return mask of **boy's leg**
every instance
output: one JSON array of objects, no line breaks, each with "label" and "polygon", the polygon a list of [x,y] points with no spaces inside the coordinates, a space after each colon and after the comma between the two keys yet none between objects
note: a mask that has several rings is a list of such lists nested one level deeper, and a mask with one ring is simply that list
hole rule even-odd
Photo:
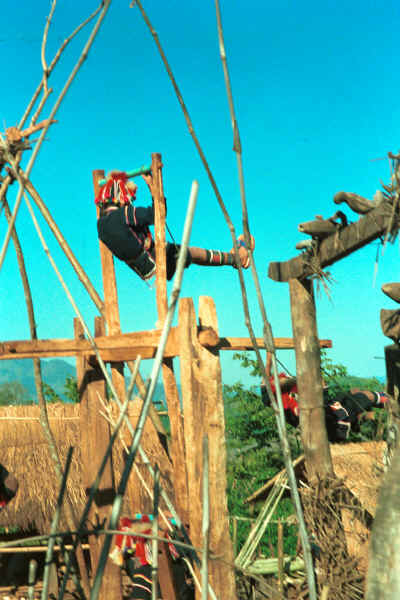
[{"label": "boy's leg", "polygon": [[235,259],[233,254],[225,252],[214,250],[207,250],[202,248],[196,247],[189,247],[190,254],[192,263],[202,266],[220,266],[229,265],[233,266],[235,263]]},{"label": "boy's leg", "polygon": [[[202,266],[223,266],[228,265],[236,267],[235,255],[233,249],[229,252],[225,252],[217,250],[211,250],[195,247],[190,247],[189,250],[191,257],[191,261],[195,264]],[[244,235],[239,235],[237,242],[239,247],[238,250],[242,268],[247,269],[250,264],[249,252],[244,242]],[[252,251],[254,248],[254,239],[251,235],[251,241]]]}]

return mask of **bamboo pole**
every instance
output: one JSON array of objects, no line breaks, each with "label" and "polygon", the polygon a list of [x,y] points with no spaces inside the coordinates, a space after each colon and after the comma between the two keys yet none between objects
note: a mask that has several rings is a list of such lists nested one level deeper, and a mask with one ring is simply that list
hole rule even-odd
[{"label": "bamboo pole", "polygon": [[[104,0],[102,3],[102,9],[90,35],[80,55],[56,101],[48,116],[48,123],[43,129],[34,148],[26,168],[26,176],[29,177],[37,156],[49,128],[69,88],[87,56],[111,3],[111,0]],[[0,271],[2,267],[10,239],[12,229],[13,229],[22,198],[24,187],[20,185],[8,229],[0,253]],[[4,148],[5,146],[4,139],[0,136]]]},{"label": "bamboo pole", "polygon": [[[23,547],[0,547],[0,554],[5,554],[16,553],[14,554],[23,553],[34,553],[41,552],[46,553],[48,549],[48,546],[27,546]],[[69,544],[61,545],[53,545],[53,552],[61,552],[65,550],[67,551],[73,549],[73,545]],[[82,549],[85,550],[89,549],[89,544],[82,544]]]},{"label": "bamboo pole", "polygon": [[[218,202],[231,233],[236,258],[237,256],[237,247],[235,230],[232,223],[212,173],[198,139],[190,116],[176,81],[161,45],[157,34],[144,10],[140,0],[134,2],[138,7],[146,24],[150,31],[172,84],[181,107],[190,133],[215,193]],[[291,464],[290,449],[285,431],[283,409],[281,404],[280,391],[278,387],[278,405],[274,407],[279,435],[281,440],[285,465],[288,471],[292,496],[298,518],[304,554],[306,558],[307,570],[307,576],[312,600],[316,600],[316,593],[310,546],[305,525],[299,496],[296,484],[296,479]],[[260,310],[264,325],[264,338],[266,347],[273,355],[273,368],[276,372],[276,360],[271,327],[268,321],[255,266],[253,260],[252,268]],[[256,343],[254,334],[252,331],[247,300],[241,267],[239,266],[238,273],[241,286],[246,325],[250,333],[261,371],[265,369]],[[272,395],[269,382],[264,377],[264,382],[268,392]],[[242,199],[243,212],[247,215],[244,193]],[[248,235],[248,226],[246,218],[244,225],[245,235]]]},{"label": "bamboo pole", "polygon": [[[280,388],[277,381],[277,372],[276,357],[271,326],[268,320],[257,272],[253,258],[250,252],[250,262],[264,328],[264,337],[266,346],[272,355],[272,363],[278,402],[273,404],[276,418],[278,431],[282,447],[284,460],[288,475],[291,492],[298,520],[306,566],[307,578],[310,596],[310,600],[316,600],[316,587],[310,545],[307,533],[295,476],[292,465],[291,454],[286,432]],[[249,241],[249,229],[242,161],[242,152],[237,121],[234,109],[232,93],[226,59],[219,0],[215,0],[218,34],[221,58],[223,66],[234,136],[234,151],[236,152],[238,169],[243,221],[243,228],[247,245]],[[239,269],[239,277],[246,323],[253,342],[256,353],[258,364],[262,373],[264,372],[264,365],[252,331],[248,302],[241,270]],[[266,386],[268,394],[273,397],[269,382],[265,376],[263,382]]]},{"label": "bamboo pole", "polygon": [[[279,558],[271,558],[267,559],[263,558],[257,558],[255,561],[248,565],[244,572],[250,575],[270,575],[278,573],[279,565],[278,567]],[[290,573],[294,573],[298,571],[304,571],[305,564],[303,558],[299,557],[284,557],[283,564],[284,570]]]},{"label": "bamboo pole", "polygon": [[[162,373],[165,395],[167,403],[171,430],[170,452],[174,469],[174,477],[173,482],[176,501],[184,523],[187,519],[188,504],[187,477],[184,458],[185,452],[180,399],[175,377],[172,358],[163,358]],[[154,153],[152,157],[152,181],[151,190],[154,202],[154,219],[156,266],[156,298],[158,317],[158,328],[162,327],[167,314],[166,257],[165,219],[166,211],[164,196],[162,172],[162,162],[160,154]]]},{"label": "bamboo pole", "polygon": [[[77,363],[78,387],[80,398],[81,459],[82,465],[82,479],[85,489],[90,489],[103,457],[107,450],[110,439],[110,428],[108,422],[100,416],[101,408],[101,399],[107,403],[107,393],[105,380],[98,364],[92,366],[84,359],[79,359]],[[102,477],[89,518],[93,522],[101,522],[106,519],[110,511],[115,493],[115,485],[113,469],[112,452],[111,452],[105,468]],[[103,585],[103,595],[117,599],[123,595],[121,569],[110,560],[106,567]],[[96,568],[100,551],[100,540],[93,536],[90,540],[90,556],[92,572]],[[105,331],[104,319],[96,316],[94,329],[95,337],[104,335]],[[76,338],[83,334],[82,324],[74,318],[74,326]]]},{"label": "bamboo pole", "polygon": [[31,559],[29,563],[28,584],[28,600],[34,600],[36,575],[37,571],[38,564],[36,560],[35,559]]},{"label": "bamboo pole", "polygon": [[85,288],[93,302],[103,317],[104,315],[104,303],[97,292],[90,280],[84,269],[75,256],[52,216],[48,208],[31,182],[26,176],[21,168],[19,172],[26,189],[36,204],[49,227],[82,284]]},{"label": "bamboo pole", "polygon": [[[179,296],[183,274],[191,228],[197,196],[198,186],[197,182],[193,182],[189,203],[181,249],[178,261],[170,302],[165,320],[158,350],[153,365],[152,372],[149,379],[149,384],[147,388],[147,392],[133,437],[130,449],[114,503],[110,519],[110,528],[115,530],[115,525],[118,520],[121,508],[123,497],[126,487],[127,482],[139,445],[144,425],[152,398],[163,357],[164,349],[175,311],[177,301]],[[111,542],[111,537],[106,535],[103,545],[98,568],[95,577],[91,595],[91,600],[97,600],[105,565]],[[174,516],[179,526],[181,526],[179,518],[175,513]]]},{"label": "bamboo pole", "polygon": [[237,551],[237,528],[238,520],[236,516],[234,516],[233,519],[232,524],[232,528],[233,532],[232,534],[233,554],[234,558],[236,561]]},{"label": "bamboo pole", "polygon": [[277,550],[278,558],[278,586],[280,595],[282,600],[285,600],[284,595],[284,564],[283,541],[283,528],[282,523],[279,519],[277,528],[278,538]]},{"label": "bamboo pole", "polygon": [[[111,436],[105,453],[98,469],[97,475],[90,489],[88,498],[77,528],[77,534],[73,546],[73,550],[75,550],[78,543],[79,538],[85,530],[88,517],[90,513],[91,507],[97,493],[103,473],[105,469],[111,453],[115,439],[117,438],[120,428],[123,424],[128,407],[129,394],[122,408],[114,430]],[[65,592],[72,565],[72,561],[69,559],[67,563],[61,588],[59,593],[58,600],[62,600]],[[131,382],[135,382],[134,381],[134,375],[133,373]],[[139,368],[139,359],[137,362],[137,369]],[[131,389],[133,389],[133,383],[132,384]],[[72,553],[68,556],[71,557]]]},{"label": "bamboo pole", "polygon": [[[53,518],[50,530],[51,535],[52,534],[56,533],[60,519],[62,506],[66,489],[67,481],[72,460],[73,449],[71,446],[68,451],[63,477],[57,501],[56,509]],[[43,585],[41,597],[41,600],[47,600],[48,596],[50,571],[52,565],[55,542],[55,538],[50,538],[47,549],[45,564],[43,575]]]},{"label": "bamboo pole", "polygon": [[157,600],[158,596],[158,553],[159,549],[158,542],[158,522],[159,500],[159,484],[160,472],[157,465],[156,465],[155,469],[153,503],[153,512],[152,535],[153,535],[152,544],[152,600]]},{"label": "bamboo pole", "polygon": [[[103,6],[103,2],[101,2],[96,10],[73,30],[71,34],[65,39],[58,49],[47,69],[47,76],[49,77],[55,68],[66,47],[75,36],[99,13]],[[30,101],[27,106],[23,115],[16,129],[21,131],[38,98],[43,88],[43,76],[40,83],[37,87]],[[52,90],[50,87],[44,94],[30,122],[34,124],[39,116]],[[11,177],[8,175],[1,184],[0,189],[0,199],[5,195],[9,186],[12,181]],[[22,153],[18,153],[17,163],[19,164]]]},{"label": "bamboo pole", "polygon": [[241,568],[246,569],[249,565],[264,533],[266,528],[270,522],[277,506],[283,494],[285,487],[286,473],[282,472],[276,481],[261,510],[256,520],[253,525],[248,537],[242,547],[235,561],[235,565]]}]

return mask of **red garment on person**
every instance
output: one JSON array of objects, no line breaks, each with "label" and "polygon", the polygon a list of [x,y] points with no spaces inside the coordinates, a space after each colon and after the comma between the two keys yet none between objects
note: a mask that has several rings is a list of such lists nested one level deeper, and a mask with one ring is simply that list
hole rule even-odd
[{"label": "red garment on person", "polygon": [[[299,406],[297,400],[298,389],[296,384],[294,384],[290,389],[286,391],[281,393],[283,407],[285,411],[290,411],[297,419],[299,416]],[[276,397],[276,389],[273,375],[269,378],[271,389]],[[287,379],[289,377],[284,372],[278,373],[278,378],[281,380]]]},{"label": "red garment on person", "polygon": [[[117,534],[115,538],[115,545],[123,552],[131,550],[135,557],[139,559],[141,565],[146,565],[150,564],[148,558],[148,549],[146,553],[146,544],[148,544],[149,540],[140,536],[132,535],[125,535]],[[119,524],[119,529],[122,531],[128,531],[132,529],[132,526],[135,521],[127,517],[125,517],[120,519]],[[142,532],[147,535],[151,535],[151,521],[147,515],[142,515],[140,521],[142,522],[149,523],[149,529]]]}]

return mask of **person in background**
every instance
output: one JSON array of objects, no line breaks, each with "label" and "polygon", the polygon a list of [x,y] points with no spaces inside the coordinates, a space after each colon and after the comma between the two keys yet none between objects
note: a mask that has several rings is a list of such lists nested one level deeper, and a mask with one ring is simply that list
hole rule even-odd
[{"label": "person in background", "polygon": [[[323,398],[328,439],[332,442],[342,442],[348,439],[351,431],[358,431],[361,418],[374,419],[373,407],[384,408],[388,400],[387,394],[379,391],[362,390],[358,388],[353,388],[347,391],[343,390],[332,397],[329,393],[329,388],[323,381]],[[299,424],[299,415],[298,392],[296,378],[282,372],[278,374],[282,400],[286,421],[296,428]],[[271,372],[271,354],[267,353],[266,375],[269,380],[273,394],[276,398],[276,390],[274,378]],[[261,385],[261,394],[264,404],[269,405],[271,404],[265,385]]]},{"label": "person in background", "polygon": [[[129,532],[129,535],[116,535],[114,548],[110,555],[111,560],[126,571],[132,582],[132,600],[151,600],[152,596],[152,540],[141,535],[151,536],[153,515],[137,514],[133,518],[126,516],[120,518],[118,529],[122,532]],[[187,567],[183,560],[181,553],[174,544],[172,538],[179,537],[178,532],[174,525],[174,520],[169,518],[172,528],[172,533],[159,528],[159,536],[168,539],[168,548],[171,558],[173,575],[175,582],[175,586],[178,591],[178,600],[194,600],[194,588],[193,583],[187,573]]]},{"label": "person in background", "polygon": [[11,473],[0,463],[0,510],[6,507],[9,502],[13,499],[16,494],[18,490],[18,482],[12,473]]}]

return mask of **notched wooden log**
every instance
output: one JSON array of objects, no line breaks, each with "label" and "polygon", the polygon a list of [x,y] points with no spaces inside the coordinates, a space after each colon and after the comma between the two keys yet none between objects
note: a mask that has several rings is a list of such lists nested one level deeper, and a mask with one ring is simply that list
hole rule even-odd
[{"label": "notched wooden log", "polygon": [[[324,268],[338,261],[384,234],[389,224],[393,206],[390,202],[386,201],[357,221],[339,230],[321,241],[316,254],[320,268]],[[313,269],[310,263],[310,255],[305,252],[286,262],[270,262],[268,270],[268,276],[275,281],[286,282],[292,279],[303,279],[313,273]]]}]

